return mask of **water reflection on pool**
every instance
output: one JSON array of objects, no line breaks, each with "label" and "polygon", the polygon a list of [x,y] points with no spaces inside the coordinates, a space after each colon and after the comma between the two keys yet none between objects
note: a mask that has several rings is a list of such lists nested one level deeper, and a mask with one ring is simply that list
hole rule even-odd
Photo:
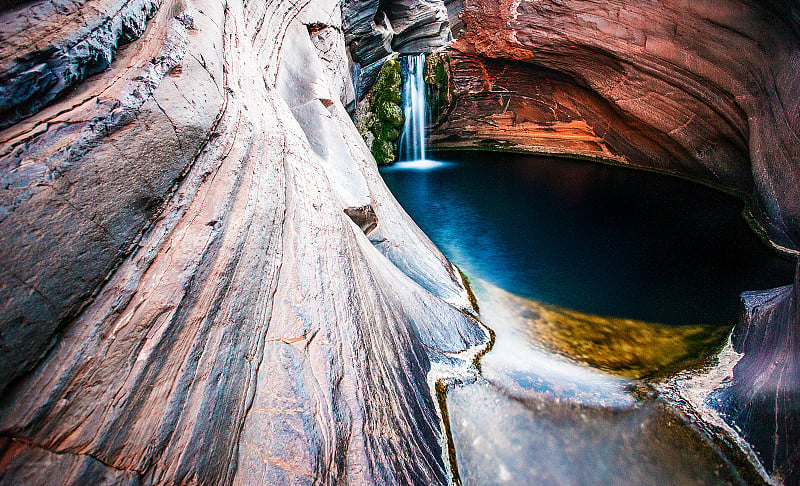
[{"label": "water reflection on pool", "polygon": [[703,186],[667,176],[585,162],[551,158],[480,154],[466,160],[403,162],[381,170],[386,183],[407,211],[447,256],[469,275],[477,276],[514,294],[588,313],[675,324],[702,323],[732,324],[738,318],[738,295],[741,291],[775,287],[792,282],[793,263],[780,259],[760,242],[741,218],[741,201]]}]

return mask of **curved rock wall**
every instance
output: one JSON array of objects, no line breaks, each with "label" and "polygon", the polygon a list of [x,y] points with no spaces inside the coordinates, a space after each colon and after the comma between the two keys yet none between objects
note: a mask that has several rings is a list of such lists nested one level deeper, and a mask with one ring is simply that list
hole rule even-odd
[{"label": "curved rock wall", "polygon": [[[0,318],[2,395],[0,410],[0,483],[43,484],[55,477],[73,484],[305,484],[400,483],[445,484],[450,482],[440,418],[432,392],[435,381],[469,369],[472,359],[452,357],[486,343],[488,334],[469,314],[469,301],[460,276],[394,201],[376,171],[375,163],[345,111],[349,96],[340,7],[336,1],[248,2],[205,0],[163,0],[137,39],[120,48],[108,68],[43,102],[44,107],[0,132],[2,187]],[[110,20],[127,2],[88,0],[62,3],[35,1],[0,14],[3,49],[42,30],[49,34],[34,48],[51,56],[41,62],[47,67],[73,52],[60,48],[76,34],[71,18],[90,11]],[[22,62],[4,49],[0,66]]]},{"label": "curved rock wall", "polygon": [[[718,186],[738,188],[752,180],[753,213],[777,245],[796,251],[800,248],[800,144],[797,137],[800,108],[800,40],[796,29],[798,3],[786,1],[781,9],[770,2],[686,2],[678,0],[654,3],[613,1],[600,4],[589,0],[553,1],[509,1],[465,0],[461,17],[466,27],[453,48],[466,53],[492,59],[513,60],[548,68],[570,76],[576,84],[598,94],[621,119],[634,126],[642,126],[666,136],[670,148],[652,158],[651,165],[700,178]],[[636,151],[608,140],[610,149],[619,155],[637,157]],[[593,127],[595,133],[608,131],[602,120]]]},{"label": "curved rock wall", "polygon": [[734,368],[733,378],[708,398],[711,405],[720,411],[727,422],[735,426],[757,453],[766,470],[778,481],[796,485],[800,479],[800,443],[797,439],[800,434],[800,408],[798,386],[800,382],[800,367],[797,363],[797,357],[800,353],[800,342],[796,337],[800,322],[800,273],[792,285],[765,291],[745,292],[742,297],[744,309],[742,322],[734,329],[732,340],[735,351],[743,355]]},{"label": "curved rock wall", "polygon": [[448,16],[448,10],[443,0],[345,0],[342,9],[344,30],[346,41],[354,68],[354,81],[360,99],[374,83],[383,62],[393,53],[411,53],[426,52],[445,46],[452,38]]}]

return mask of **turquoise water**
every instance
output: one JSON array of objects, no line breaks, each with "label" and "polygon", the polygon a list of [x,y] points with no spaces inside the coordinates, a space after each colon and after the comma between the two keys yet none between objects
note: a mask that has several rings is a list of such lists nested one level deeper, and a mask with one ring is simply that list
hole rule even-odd
[{"label": "turquoise water", "polygon": [[[738,200],[702,186],[666,176],[563,159],[485,154],[456,155],[448,160],[402,162],[381,171],[396,198],[452,262],[458,264],[469,277],[481,308],[480,319],[496,334],[492,349],[481,358],[480,372],[475,381],[454,386],[445,393],[454,470],[464,485],[698,484],[705,485],[759,483],[757,472],[739,457],[740,468],[686,414],[685,409],[616,369],[593,367],[592,354],[617,353],[627,368],[658,366],[660,353],[682,347],[688,326],[661,326],[656,336],[647,322],[597,319],[586,315],[584,328],[565,322],[575,316],[545,303],[595,314],[674,324],[707,323],[730,325],[737,319],[739,291],[784,285],[792,280],[794,266],[770,251],[756,238],[741,218],[742,205]],[[714,353],[717,349],[699,350],[688,346],[688,353]],[[594,324],[605,322],[597,333]]]}]

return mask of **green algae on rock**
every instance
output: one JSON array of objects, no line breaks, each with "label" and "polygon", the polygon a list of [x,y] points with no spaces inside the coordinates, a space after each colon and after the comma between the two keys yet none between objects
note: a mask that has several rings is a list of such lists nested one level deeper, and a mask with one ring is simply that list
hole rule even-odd
[{"label": "green algae on rock", "polygon": [[[385,61],[368,96],[367,107],[367,112],[364,116],[360,130],[365,139],[369,143],[371,137],[371,151],[378,165],[389,165],[397,160],[397,150],[396,143],[405,119],[401,106],[401,69],[399,60],[396,54]],[[367,132],[371,133],[372,137],[367,136]]]},{"label": "green algae on rock", "polygon": [[521,315],[527,322],[531,339],[546,348],[601,370],[629,378],[655,380],[680,371],[701,365],[705,359],[721,348],[730,331],[728,327],[711,325],[668,325],[631,319],[601,316],[588,314],[509,295],[526,308]]},{"label": "green algae on rock", "polygon": [[451,110],[454,105],[453,101],[457,96],[452,79],[452,75],[450,71],[450,63],[448,51],[440,50],[431,53],[427,55],[424,69],[423,77],[427,87],[427,93],[434,126]]}]

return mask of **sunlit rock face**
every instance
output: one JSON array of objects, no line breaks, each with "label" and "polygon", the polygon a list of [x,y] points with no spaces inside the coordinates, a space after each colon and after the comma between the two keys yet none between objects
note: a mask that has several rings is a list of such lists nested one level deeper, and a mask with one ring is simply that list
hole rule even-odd
[{"label": "sunlit rock face", "polygon": [[[750,213],[774,245],[795,256],[800,248],[800,57],[800,3],[793,1],[772,2],[666,1],[662,2],[514,1],[467,0],[449,3],[451,17],[459,13],[460,25],[452,30],[458,40],[447,50],[455,94],[453,103],[442,113],[432,131],[432,140],[441,148],[481,147],[496,150],[518,150],[586,156],[687,176],[737,193],[751,200]],[[718,393],[711,402],[751,445],[773,479],[799,482],[796,444],[800,382],[800,363],[795,344],[800,337],[796,289],[792,287],[745,294],[743,319],[733,338],[735,348],[745,354],[734,370],[731,386]]]},{"label": "sunlit rock face", "polygon": [[0,270],[0,483],[14,484],[134,484],[448,484],[441,421],[432,392],[434,382],[472,364],[468,351],[484,344],[489,336],[467,312],[470,304],[460,276],[392,199],[376,170],[375,163],[345,111],[353,96],[338,2],[251,2],[204,0],[46,2],[35,0],[0,12],[0,100],[5,128],[0,132],[0,256],[4,262]]}]

